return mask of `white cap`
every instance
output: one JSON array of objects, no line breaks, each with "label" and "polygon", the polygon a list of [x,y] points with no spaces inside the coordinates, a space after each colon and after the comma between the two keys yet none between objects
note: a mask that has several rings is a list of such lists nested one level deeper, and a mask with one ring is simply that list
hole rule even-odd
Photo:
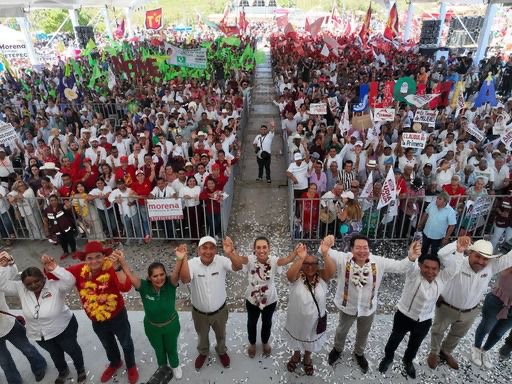
[{"label": "white cap", "polygon": [[298,152],[294,154],[294,161],[304,160],[303,159],[303,157],[301,153],[299,152]]},{"label": "white cap", "polygon": [[340,197],[343,198],[347,198],[353,200],[355,197],[353,192],[351,191],[344,191],[341,195]]},{"label": "white cap", "polygon": [[353,145],[355,146],[359,146],[363,147],[364,145],[362,141],[355,141],[357,142]]},{"label": "white cap", "polygon": [[198,247],[200,247],[205,244],[210,242],[214,244],[215,246],[217,245],[216,242],[215,238],[214,238],[210,236],[205,236],[201,238],[199,242]]}]

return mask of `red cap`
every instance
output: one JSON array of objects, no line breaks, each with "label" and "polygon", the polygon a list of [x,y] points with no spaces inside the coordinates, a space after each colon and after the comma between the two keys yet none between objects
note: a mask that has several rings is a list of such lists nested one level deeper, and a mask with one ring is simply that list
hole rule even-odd
[{"label": "red cap", "polygon": [[120,158],[120,162],[128,162],[128,157],[126,156],[121,156]]},{"label": "red cap", "polygon": [[211,167],[212,171],[214,169],[220,169],[220,165],[218,163],[214,163]]},{"label": "red cap", "polygon": [[92,162],[90,158],[86,157],[83,159],[83,162]]}]

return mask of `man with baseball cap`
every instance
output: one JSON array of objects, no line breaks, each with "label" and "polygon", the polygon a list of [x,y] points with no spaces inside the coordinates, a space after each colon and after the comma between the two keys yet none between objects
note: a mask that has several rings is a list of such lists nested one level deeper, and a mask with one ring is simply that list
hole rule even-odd
[{"label": "man with baseball cap", "polygon": [[182,269],[182,282],[190,285],[192,309],[192,317],[195,329],[198,335],[198,355],[195,361],[196,370],[201,369],[209,353],[209,332],[211,327],[216,335],[216,350],[222,365],[227,369],[230,365],[230,360],[225,343],[225,333],[228,316],[226,285],[226,272],[242,270],[242,259],[234,249],[232,240],[227,236],[223,242],[224,252],[228,257],[218,255],[216,247],[217,243],[214,237],[206,236],[200,239],[197,250],[199,257],[190,260],[184,259]]},{"label": "man with baseball cap", "polygon": [[[450,368],[457,370],[460,366],[452,354],[459,342],[467,333],[480,312],[479,305],[483,295],[487,290],[490,281],[494,275],[512,266],[512,252],[500,257],[494,254],[492,242],[484,240],[478,240],[468,248],[468,256],[464,260],[460,270],[450,282],[444,288],[438,303],[432,328],[430,353],[427,359],[428,366],[434,370],[439,362],[439,358],[445,361]],[[487,367],[491,366],[488,353],[482,351],[476,347],[472,348],[471,359],[474,365]],[[444,337],[447,330],[448,334]]]}]

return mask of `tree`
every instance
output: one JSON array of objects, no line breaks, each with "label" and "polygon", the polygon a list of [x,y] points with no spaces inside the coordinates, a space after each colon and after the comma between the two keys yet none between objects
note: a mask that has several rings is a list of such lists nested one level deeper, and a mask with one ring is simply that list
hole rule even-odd
[{"label": "tree", "polygon": [[[42,9],[38,10],[31,11],[30,17],[34,30],[42,30],[46,33],[54,33],[69,15],[67,10],[61,9]],[[78,11],[78,20],[80,25],[87,25],[90,20],[90,16],[85,12]],[[61,30],[63,32],[73,32],[71,20],[68,19]]]}]

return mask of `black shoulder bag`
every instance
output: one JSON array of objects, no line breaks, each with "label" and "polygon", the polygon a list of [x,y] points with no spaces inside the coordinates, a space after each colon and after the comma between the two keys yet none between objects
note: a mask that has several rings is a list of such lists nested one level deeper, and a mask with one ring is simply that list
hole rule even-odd
[{"label": "black shoulder bag", "polygon": [[0,314],[2,314],[10,316],[15,318],[21,325],[25,326],[26,322],[24,317],[20,315],[18,316],[12,314],[4,311],[0,310]]},{"label": "black shoulder bag", "polygon": [[309,283],[307,281],[305,282],[311,294],[318,311],[318,319],[316,328],[316,332],[317,334],[321,334],[325,332],[327,327],[327,313],[324,314],[324,316],[321,316],[319,306],[314,294]]}]

